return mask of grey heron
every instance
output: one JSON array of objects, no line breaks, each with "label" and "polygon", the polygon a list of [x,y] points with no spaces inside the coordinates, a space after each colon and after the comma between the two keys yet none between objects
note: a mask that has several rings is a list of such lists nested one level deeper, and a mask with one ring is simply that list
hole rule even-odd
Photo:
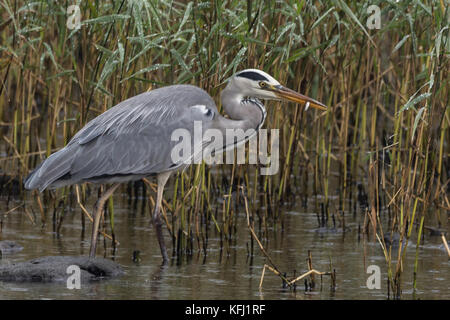
[{"label": "grey heron", "polygon": [[[218,111],[213,99],[201,88],[190,85],[171,85],[146,92],[123,101],[87,123],[70,141],[65,147],[51,155],[33,170],[25,180],[25,188],[42,190],[87,182],[102,184],[112,184],[97,201],[92,229],[90,257],[95,257],[98,230],[105,203],[121,183],[153,176],[157,176],[157,196],[153,216],[156,233],[164,263],[168,260],[162,232],[162,224],[160,213],[164,187],[172,172],[185,168],[188,164],[181,161],[175,163],[170,155],[176,141],[171,141],[171,132],[181,128],[193,133],[195,121],[201,121],[204,129],[215,129],[225,133],[226,129],[259,130],[265,121],[266,113],[264,106],[259,99],[276,100],[285,100],[308,105],[321,110],[327,109],[324,104],[285,87],[267,73],[256,69],[247,69],[233,74],[221,94],[221,103],[229,118],[223,117]],[[230,146],[224,145],[223,151]],[[207,147],[202,143],[201,148]]]}]

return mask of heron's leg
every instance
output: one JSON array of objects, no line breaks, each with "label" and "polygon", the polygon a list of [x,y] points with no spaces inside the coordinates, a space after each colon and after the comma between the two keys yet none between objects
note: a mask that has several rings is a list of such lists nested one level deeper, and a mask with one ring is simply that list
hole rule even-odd
[{"label": "heron's leg", "polygon": [[100,220],[102,215],[103,215],[104,207],[105,203],[114,192],[120,184],[118,183],[112,185],[109,189],[107,189],[97,202],[95,208],[94,219],[93,223],[91,241],[90,252],[89,256],[90,258],[94,258],[95,256],[98,232]]},{"label": "heron's leg", "polygon": [[170,176],[171,172],[166,172],[158,174],[157,179],[158,183],[157,190],[157,196],[155,208],[153,215],[153,219],[156,230],[156,233],[160,248],[163,259],[163,264],[166,264],[168,261],[168,257],[166,247],[164,241],[162,230],[162,222],[160,213],[162,202],[162,198],[165,185],[167,181]]}]

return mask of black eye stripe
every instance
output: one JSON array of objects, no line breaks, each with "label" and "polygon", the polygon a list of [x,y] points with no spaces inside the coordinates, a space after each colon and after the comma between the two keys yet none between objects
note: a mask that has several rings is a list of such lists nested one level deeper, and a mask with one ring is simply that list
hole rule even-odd
[{"label": "black eye stripe", "polygon": [[260,74],[256,72],[248,71],[244,72],[242,72],[236,75],[237,76],[246,78],[251,80],[258,81],[269,81],[267,78]]}]

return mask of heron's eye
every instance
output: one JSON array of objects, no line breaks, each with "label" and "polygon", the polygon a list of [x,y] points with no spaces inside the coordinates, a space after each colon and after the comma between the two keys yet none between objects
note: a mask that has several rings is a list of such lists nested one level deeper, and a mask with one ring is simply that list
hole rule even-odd
[{"label": "heron's eye", "polygon": [[206,117],[207,115],[208,117],[212,115],[212,112],[209,108],[206,113]]},{"label": "heron's eye", "polygon": [[262,88],[266,87],[266,82],[260,81],[259,84],[260,87]]}]

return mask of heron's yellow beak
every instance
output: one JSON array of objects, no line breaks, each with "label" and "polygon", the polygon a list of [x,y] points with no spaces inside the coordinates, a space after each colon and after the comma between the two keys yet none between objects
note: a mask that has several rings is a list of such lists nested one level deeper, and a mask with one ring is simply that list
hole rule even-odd
[{"label": "heron's yellow beak", "polygon": [[311,98],[296,92],[290,89],[280,85],[276,85],[278,86],[271,86],[271,91],[273,91],[279,98],[290,101],[302,104],[308,105],[317,109],[322,110],[327,110],[327,106]]}]

